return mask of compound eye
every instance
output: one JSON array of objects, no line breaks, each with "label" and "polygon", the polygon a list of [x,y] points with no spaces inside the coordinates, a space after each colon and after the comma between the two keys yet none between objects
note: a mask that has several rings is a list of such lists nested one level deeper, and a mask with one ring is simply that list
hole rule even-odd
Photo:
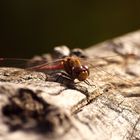
[{"label": "compound eye", "polygon": [[89,72],[89,67],[87,65],[83,65],[82,68],[84,70],[88,73],[88,77],[90,73]]},{"label": "compound eye", "polygon": [[87,79],[89,75],[89,70],[87,66],[83,66],[79,67],[75,67],[73,70],[73,76],[74,78],[80,80],[78,81],[83,81]]},{"label": "compound eye", "polygon": [[89,70],[87,66],[82,66],[82,70],[79,74],[78,79],[79,81],[83,81],[87,79],[89,75]]}]

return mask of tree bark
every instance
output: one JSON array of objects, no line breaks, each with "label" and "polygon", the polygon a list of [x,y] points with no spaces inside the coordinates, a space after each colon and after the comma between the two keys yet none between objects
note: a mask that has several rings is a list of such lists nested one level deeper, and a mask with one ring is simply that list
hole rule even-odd
[{"label": "tree bark", "polygon": [[89,61],[90,65],[95,67],[90,69],[89,85],[83,82],[79,83],[73,88],[57,82],[47,81],[47,76],[41,72],[35,72],[22,69],[2,67],[0,69],[0,139],[5,140],[27,139],[38,140],[42,139],[71,140],[95,140],[136,140],[140,139],[140,31],[137,31],[118,38],[110,40],[88,48],[83,51],[90,57]]}]

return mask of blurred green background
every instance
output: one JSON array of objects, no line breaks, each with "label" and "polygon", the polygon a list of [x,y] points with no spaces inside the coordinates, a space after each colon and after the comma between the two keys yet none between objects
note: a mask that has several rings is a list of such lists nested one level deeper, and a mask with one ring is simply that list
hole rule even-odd
[{"label": "blurred green background", "polygon": [[32,56],[36,54],[40,54],[48,52],[56,45],[66,45],[72,48],[77,47],[84,48],[108,39],[136,30],[140,28],[140,0],[110,0],[106,1],[92,0],[83,1],[77,0],[44,0],[40,1],[36,0],[15,0],[7,1],[9,0],[4,0],[0,2],[0,35],[1,33],[0,42],[0,57],[12,57],[27,58]]}]

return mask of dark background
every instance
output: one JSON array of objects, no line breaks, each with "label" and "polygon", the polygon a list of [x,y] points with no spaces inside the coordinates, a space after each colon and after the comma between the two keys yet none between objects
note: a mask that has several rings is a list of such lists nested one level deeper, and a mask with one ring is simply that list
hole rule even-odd
[{"label": "dark background", "polygon": [[40,54],[48,52],[56,45],[66,45],[72,48],[76,47],[80,47],[84,48],[99,42],[136,30],[140,28],[140,0],[108,0],[106,1],[94,0],[40,0],[42,1],[35,0],[4,0],[0,2],[0,57],[17,57],[21,58],[30,57],[36,54]]}]

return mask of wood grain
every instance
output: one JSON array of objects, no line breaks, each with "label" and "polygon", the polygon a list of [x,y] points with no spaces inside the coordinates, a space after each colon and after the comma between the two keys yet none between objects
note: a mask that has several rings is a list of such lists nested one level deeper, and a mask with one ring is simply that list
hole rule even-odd
[{"label": "wood grain", "polygon": [[[3,140],[29,139],[36,140],[45,139],[52,140],[50,139],[61,140],[95,140],[136,140],[140,139],[140,31],[137,31],[118,38],[112,39],[102,43],[90,47],[85,50],[88,56],[97,61],[91,61],[90,64],[95,66],[95,68],[91,69],[89,80],[93,85],[88,85],[83,82],[78,84],[73,88],[61,83],[49,81],[46,80],[47,78],[45,74],[41,72],[35,72],[22,69],[1,67],[0,71],[0,139]],[[96,67],[99,63],[101,67]]]}]

